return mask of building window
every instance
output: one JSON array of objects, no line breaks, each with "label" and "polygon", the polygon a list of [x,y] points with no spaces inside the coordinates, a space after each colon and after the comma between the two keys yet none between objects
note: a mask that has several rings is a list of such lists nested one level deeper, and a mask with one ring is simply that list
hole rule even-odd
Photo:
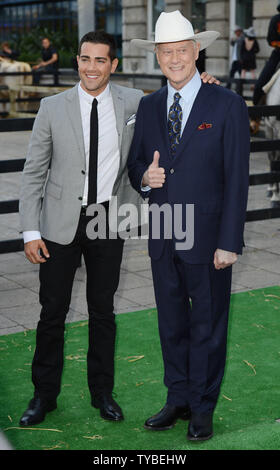
[{"label": "building window", "polygon": [[122,54],[122,0],[95,0],[95,27],[97,30],[101,29],[106,31],[108,33],[114,35],[117,45],[118,50],[117,52],[119,59]]},{"label": "building window", "polygon": [[206,4],[207,0],[192,0],[191,13],[191,20],[194,30],[202,31],[205,30],[205,24],[206,8]]},{"label": "building window", "polygon": [[66,0],[57,2],[49,1],[43,1],[29,0],[28,2],[20,1],[9,1],[5,0],[0,2],[0,41],[7,40],[5,41],[15,40],[17,41],[20,35],[28,33],[35,27],[43,28],[50,31],[55,32],[77,34],[77,4],[76,0]]},{"label": "building window", "polygon": [[[153,41],[154,41],[155,37],[155,25],[157,20],[159,16],[165,9],[165,0],[148,0],[147,7],[147,16],[148,14],[147,23],[147,39]],[[147,52],[147,61],[150,74],[151,73],[155,72],[159,74],[160,70],[155,54]]]},{"label": "building window", "polygon": [[253,10],[253,0],[237,0],[236,3],[236,24],[237,24],[244,29],[249,27],[252,26]]},{"label": "building window", "polygon": [[25,1],[17,0],[10,1],[6,0],[0,2],[0,44],[4,41],[8,41],[12,47],[19,52],[18,60],[36,64],[41,52],[41,39],[46,36],[49,37],[53,45],[57,48],[59,55],[59,63],[60,67],[71,67],[77,49],[78,33],[77,0],[46,1],[32,0]]}]

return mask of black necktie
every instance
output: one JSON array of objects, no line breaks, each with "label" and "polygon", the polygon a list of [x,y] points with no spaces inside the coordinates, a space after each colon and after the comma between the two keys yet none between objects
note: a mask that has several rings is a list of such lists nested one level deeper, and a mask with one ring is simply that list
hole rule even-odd
[{"label": "black necktie", "polygon": [[98,151],[98,117],[97,106],[98,102],[97,99],[93,99],[90,121],[90,136],[89,159],[88,186],[88,205],[96,203],[97,197],[97,173]]}]

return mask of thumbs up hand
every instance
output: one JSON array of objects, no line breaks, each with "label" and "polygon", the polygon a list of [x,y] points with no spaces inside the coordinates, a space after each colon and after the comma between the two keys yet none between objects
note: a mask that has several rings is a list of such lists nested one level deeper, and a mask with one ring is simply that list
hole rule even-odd
[{"label": "thumbs up hand", "polygon": [[158,151],[155,151],[153,157],[153,162],[151,163],[146,171],[143,176],[142,182],[142,186],[150,186],[150,188],[161,188],[163,185],[165,181],[165,172],[164,168],[160,167],[159,168],[159,163],[160,155]]}]

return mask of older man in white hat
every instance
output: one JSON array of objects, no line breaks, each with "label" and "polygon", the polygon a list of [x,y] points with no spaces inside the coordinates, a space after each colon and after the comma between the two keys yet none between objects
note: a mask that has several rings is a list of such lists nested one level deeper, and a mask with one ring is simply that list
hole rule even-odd
[{"label": "older man in white hat", "polygon": [[220,34],[212,31],[194,34],[192,24],[178,11],[161,14],[156,24],[155,41],[133,40],[134,45],[150,50],[155,50],[159,64],[168,81],[167,86],[141,99],[137,115],[134,135],[128,161],[129,176],[133,186],[144,197],[149,197],[149,204],[160,209],[165,216],[165,208],[169,209],[168,228],[172,229],[165,231],[164,218],[150,216],[149,254],[151,258],[155,294],[158,312],[159,329],[164,365],[164,382],[168,390],[166,404],[160,411],[145,422],[145,428],[151,430],[163,430],[172,428],[178,418],[190,419],[187,438],[196,441],[209,439],[213,434],[213,414],[218,398],[225,365],[228,316],[231,286],[232,265],[242,252],[244,223],[247,203],[250,141],[248,112],[244,100],[238,95],[222,87],[203,83],[196,68],[196,62],[200,49],[207,48]]}]

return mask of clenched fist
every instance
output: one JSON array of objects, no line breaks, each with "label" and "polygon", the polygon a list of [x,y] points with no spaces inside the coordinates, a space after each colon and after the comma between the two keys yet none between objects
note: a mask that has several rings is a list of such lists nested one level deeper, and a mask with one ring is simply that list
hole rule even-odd
[{"label": "clenched fist", "polygon": [[165,181],[165,172],[164,168],[159,167],[159,161],[160,155],[158,151],[154,151],[153,161],[143,175],[142,186],[148,186],[151,188],[161,188],[163,185]]},{"label": "clenched fist", "polygon": [[237,260],[237,254],[232,252],[226,251],[221,249],[217,249],[214,255],[214,264],[216,269],[223,269],[234,264]]}]

